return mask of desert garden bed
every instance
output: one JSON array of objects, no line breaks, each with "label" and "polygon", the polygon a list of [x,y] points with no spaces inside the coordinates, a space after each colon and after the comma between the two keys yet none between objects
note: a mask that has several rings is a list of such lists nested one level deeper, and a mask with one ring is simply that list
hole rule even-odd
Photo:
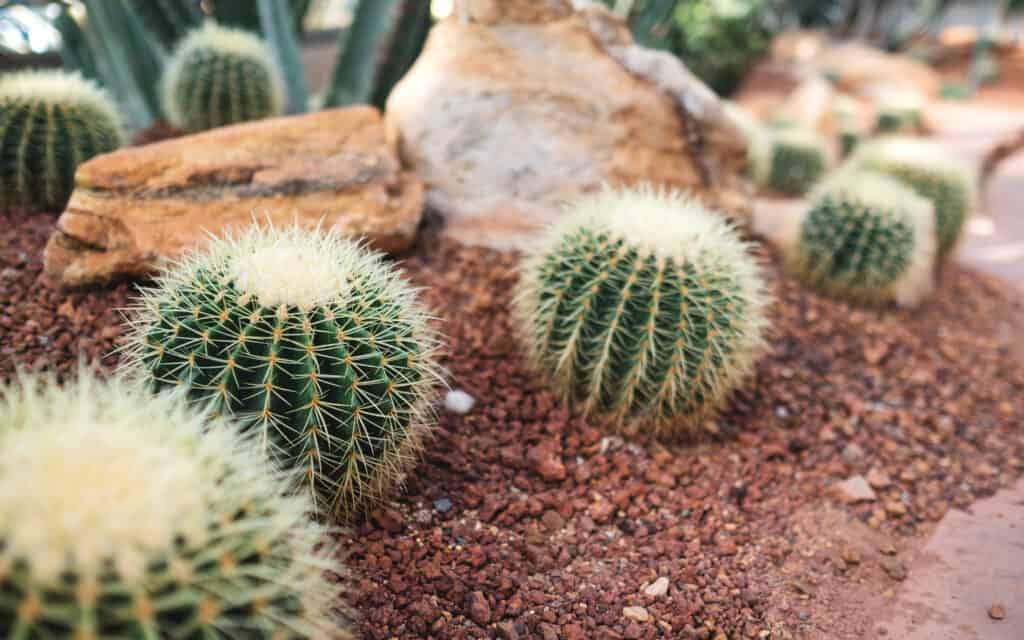
[{"label": "desert garden bed", "polygon": [[[721,417],[706,423],[701,436],[679,441],[653,440],[637,434],[614,434],[572,416],[524,364],[509,313],[510,292],[517,279],[517,255],[460,246],[428,230],[399,265],[418,286],[446,337],[442,358],[451,386],[473,395],[477,405],[465,416],[445,412],[405,490],[342,533],[359,627],[367,638],[529,638],[781,637],[830,632],[833,614],[813,593],[867,579],[896,582],[901,576],[885,555],[843,560],[838,550],[809,550],[800,543],[799,514],[816,505],[839,504],[846,514],[909,548],[950,508],[962,507],[1009,484],[1024,467],[1024,418],[1019,296],[1002,282],[952,265],[946,268],[936,295],[914,310],[856,308],[809,293],[781,275],[774,251],[761,249],[772,293],[770,351]],[[118,310],[131,300],[132,285],[65,293],[41,281],[43,247],[55,221],[53,215],[0,214],[0,370],[6,379],[16,367],[71,372],[82,353],[111,371],[122,326]],[[874,485],[875,498],[848,504],[834,486],[858,474]],[[792,577],[782,569],[795,557],[813,577]]]}]

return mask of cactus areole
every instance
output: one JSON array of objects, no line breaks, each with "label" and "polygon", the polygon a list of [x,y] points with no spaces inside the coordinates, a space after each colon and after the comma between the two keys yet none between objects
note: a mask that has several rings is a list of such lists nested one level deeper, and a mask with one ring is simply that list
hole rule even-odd
[{"label": "cactus areole", "polygon": [[575,204],[551,231],[544,245],[527,261],[517,302],[517,313],[534,365],[566,399],[588,415],[604,416],[619,425],[630,423],[657,432],[681,432],[697,427],[698,419],[717,408],[750,370],[762,343],[766,299],[759,270],[746,245],[727,222],[687,196],[646,189],[634,191],[608,191]]},{"label": "cactus areole", "polygon": [[398,484],[415,457],[427,426],[436,375],[433,355],[437,341],[413,290],[375,254],[333,234],[295,228],[278,230],[255,226],[238,237],[213,241],[206,252],[187,257],[161,277],[156,288],[145,290],[134,320],[127,367],[142,374],[158,388],[184,386],[197,401],[212,402],[216,410],[236,416],[258,431],[268,451],[282,464],[302,469],[319,511],[344,516]]}]

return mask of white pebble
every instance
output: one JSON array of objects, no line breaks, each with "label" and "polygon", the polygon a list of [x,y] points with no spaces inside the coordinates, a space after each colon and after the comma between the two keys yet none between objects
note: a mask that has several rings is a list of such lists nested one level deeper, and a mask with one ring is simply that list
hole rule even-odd
[{"label": "white pebble", "polygon": [[660,597],[666,594],[670,585],[669,580],[665,577],[659,577],[656,581],[648,586],[644,590],[644,594],[650,597]]},{"label": "white pebble", "polygon": [[452,390],[447,393],[445,400],[445,408],[450,412],[455,413],[460,415],[464,415],[470,412],[475,404],[475,399],[467,393],[461,390]]}]

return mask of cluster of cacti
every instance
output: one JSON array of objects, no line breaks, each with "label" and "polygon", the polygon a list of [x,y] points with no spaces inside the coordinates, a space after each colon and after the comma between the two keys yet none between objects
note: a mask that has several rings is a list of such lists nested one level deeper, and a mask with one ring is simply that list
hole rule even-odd
[{"label": "cluster of cacti", "polygon": [[222,27],[210,21],[184,38],[176,48],[163,74],[162,85],[163,108],[171,124],[182,130],[194,132],[225,125],[264,118],[282,113],[284,105],[284,80],[273,53],[257,36],[245,31]]},{"label": "cluster of cacti", "polygon": [[727,222],[687,196],[648,189],[637,191],[608,191],[575,204],[526,262],[515,307],[533,363],[560,394],[587,415],[602,416],[620,425],[633,423],[657,431],[681,431],[696,426],[700,418],[717,409],[750,370],[762,344],[766,302],[762,278],[747,245]]},{"label": "cluster of cacti", "polygon": [[785,236],[782,243],[789,271],[807,285],[825,293],[856,302],[877,302],[894,301],[906,305],[915,304],[931,291],[935,251],[934,221],[931,204],[895,179],[871,172],[843,171],[820,186],[812,196],[810,204]]},{"label": "cluster of cacti", "polygon": [[903,131],[916,132],[923,128],[923,102],[920,96],[914,92],[895,89],[887,89],[878,93],[877,100],[876,130],[881,133],[890,133]]},{"label": "cluster of cacti", "polygon": [[73,190],[75,171],[80,164],[96,155],[114,150],[122,144],[124,136],[117,110],[106,93],[93,83],[76,74],[54,71],[21,71],[0,76],[0,208],[18,206],[36,209],[61,210]]},{"label": "cluster of cacti", "polygon": [[254,442],[240,438],[235,428],[188,408],[176,395],[149,398],[143,390],[99,381],[84,370],[77,383],[61,388],[54,381],[24,376],[16,385],[0,389],[0,585],[0,635],[6,638],[176,638],[193,639],[262,638],[317,639],[350,637],[335,609],[342,589],[325,571],[341,572],[322,529],[308,521],[309,501],[282,493],[282,483]]},{"label": "cluster of cacti", "polygon": [[863,147],[851,159],[850,163],[855,167],[883,173],[901,181],[932,203],[934,207],[938,258],[942,260],[951,254],[959,239],[965,223],[975,205],[976,193],[974,172],[971,168],[954,156],[940,144],[918,138],[893,136],[879,139]]},{"label": "cluster of cacti", "polygon": [[126,369],[144,377],[157,388],[186,386],[192,398],[238,418],[255,431],[278,463],[304,470],[303,481],[316,499],[318,510],[344,517],[400,482],[416,455],[429,424],[429,405],[437,377],[434,360],[436,340],[414,290],[375,254],[333,233],[254,226],[239,236],[214,240],[206,251],[188,256],[162,274],[154,288],[144,290],[132,322],[134,331],[127,350]]},{"label": "cluster of cacti", "polygon": [[807,192],[826,172],[830,164],[830,153],[827,142],[815,132],[797,127],[775,128],[756,140],[752,150],[752,163],[755,181],[762,188],[788,195],[799,195]]}]

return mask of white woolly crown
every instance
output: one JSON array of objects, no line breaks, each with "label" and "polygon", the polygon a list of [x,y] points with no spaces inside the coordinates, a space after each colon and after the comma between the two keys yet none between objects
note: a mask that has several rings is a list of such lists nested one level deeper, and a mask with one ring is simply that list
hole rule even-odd
[{"label": "white woolly crown", "polygon": [[100,112],[120,131],[123,129],[123,119],[109,93],[97,84],[78,73],[59,70],[25,70],[0,75],[0,108],[12,101],[39,101],[55,105],[78,105]]},{"label": "white woolly crown", "polygon": [[[206,545],[211,518],[227,514],[253,497],[276,497],[280,478],[259,455],[255,446],[242,440],[231,426],[212,420],[169,395],[152,397],[132,387],[102,382],[83,370],[77,383],[62,387],[52,381],[24,375],[16,386],[0,389],[0,535],[5,542],[1,557],[28,561],[34,576],[55,581],[63,570],[72,569],[80,575],[100,571],[105,561],[112,561],[125,581],[142,580],[148,559],[173,551],[177,537],[192,545]],[[300,522],[309,505],[302,499],[281,497],[278,519]]]},{"label": "white woolly crown", "polygon": [[394,300],[405,303],[411,309],[419,307],[415,303],[416,291],[387,266],[382,255],[364,248],[360,242],[348,239],[338,233],[317,228],[312,230],[293,225],[281,228],[256,223],[237,233],[228,233],[212,239],[204,249],[188,253],[165,268],[154,291],[173,291],[195,285],[195,273],[200,270],[224,274],[225,284],[230,281],[244,295],[251,295],[261,307],[294,306],[306,310],[344,298],[353,287],[376,283],[387,290]]}]

